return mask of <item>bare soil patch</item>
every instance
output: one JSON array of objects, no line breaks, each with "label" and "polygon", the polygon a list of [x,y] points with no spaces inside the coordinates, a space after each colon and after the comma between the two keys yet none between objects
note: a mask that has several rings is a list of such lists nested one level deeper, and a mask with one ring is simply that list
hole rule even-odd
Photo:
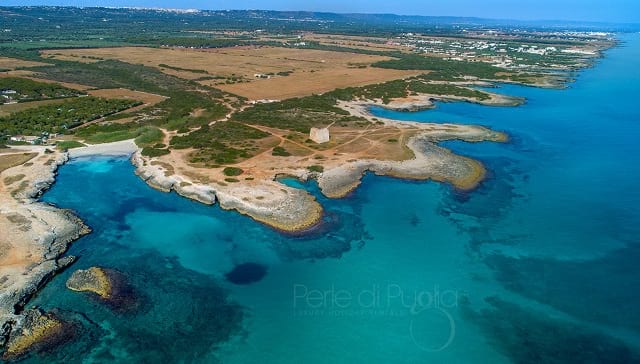
[{"label": "bare soil patch", "polygon": [[8,169],[25,163],[32,159],[38,155],[38,153],[18,153],[16,154],[0,155],[0,173]]},{"label": "bare soil patch", "polygon": [[48,65],[45,63],[23,60],[7,57],[0,57],[0,69],[16,70],[18,68],[29,67],[44,66]]}]

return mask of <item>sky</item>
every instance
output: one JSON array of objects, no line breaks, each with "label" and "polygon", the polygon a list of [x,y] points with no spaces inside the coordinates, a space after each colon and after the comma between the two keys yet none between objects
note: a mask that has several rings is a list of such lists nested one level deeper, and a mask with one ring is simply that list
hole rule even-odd
[{"label": "sky", "polygon": [[57,5],[80,6],[116,6],[208,9],[246,9],[323,11],[345,13],[388,13],[408,15],[447,16],[464,16],[500,19],[535,20],[568,20],[622,23],[640,23],[640,0],[394,0],[308,0],[304,1],[278,0],[261,1],[253,0],[1,0],[0,5]]}]

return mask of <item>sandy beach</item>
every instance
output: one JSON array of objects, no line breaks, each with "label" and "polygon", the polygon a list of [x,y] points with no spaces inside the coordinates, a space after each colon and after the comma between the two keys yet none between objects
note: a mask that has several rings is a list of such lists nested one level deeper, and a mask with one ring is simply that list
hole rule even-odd
[{"label": "sandy beach", "polygon": [[127,140],[109,143],[89,145],[85,147],[75,148],[69,150],[68,153],[69,158],[73,158],[84,157],[93,155],[114,156],[130,155],[139,149],[132,138],[131,140]]}]

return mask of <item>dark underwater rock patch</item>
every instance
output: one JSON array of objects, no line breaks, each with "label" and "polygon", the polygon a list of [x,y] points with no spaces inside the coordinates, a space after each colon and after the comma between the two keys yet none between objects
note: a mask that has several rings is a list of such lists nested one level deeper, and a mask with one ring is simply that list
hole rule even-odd
[{"label": "dark underwater rock patch", "polygon": [[598,259],[573,261],[536,257],[513,258],[495,254],[486,258],[486,262],[495,271],[496,279],[508,289],[524,296],[552,306],[560,310],[582,319],[640,330],[640,312],[636,303],[640,301],[640,292],[637,287],[640,282],[640,272],[637,268],[640,257],[640,246],[636,244],[612,252]]},{"label": "dark underwater rock patch", "polygon": [[472,311],[468,305],[463,306],[463,315],[478,325],[496,348],[510,358],[513,363],[522,364],[531,364],[548,363],[552,364],[577,363],[622,364],[640,363],[640,354],[619,340],[606,334],[597,332],[592,329],[562,320],[552,318],[543,313],[529,310],[515,304],[493,297],[487,299],[492,308],[484,309],[478,312]]},{"label": "dark underwater rock patch", "polygon": [[281,237],[274,247],[283,258],[291,260],[313,260],[331,258],[339,258],[354,247],[359,248],[365,244],[365,240],[370,238],[360,217],[355,214],[344,212],[333,212],[327,211],[323,217],[323,222],[316,227],[313,231],[306,235]]},{"label": "dark underwater rock patch", "polygon": [[249,262],[250,263],[243,263],[236,266],[230,272],[225,275],[226,280],[234,284],[239,285],[246,285],[254,283],[262,280],[267,273],[267,267],[261,264]]}]

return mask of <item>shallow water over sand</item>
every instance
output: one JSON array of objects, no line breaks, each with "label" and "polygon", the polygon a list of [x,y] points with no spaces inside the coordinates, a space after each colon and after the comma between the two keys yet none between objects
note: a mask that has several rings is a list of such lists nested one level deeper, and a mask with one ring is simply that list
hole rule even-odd
[{"label": "shallow water over sand", "polygon": [[[126,158],[77,159],[62,167],[56,184],[42,199],[75,210],[95,231],[75,243],[69,253],[80,257],[73,267],[56,277],[31,303],[49,309],[58,308],[80,320],[84,329],[74,342],[47,356],[30,358],[27,362],[129,362],[324,363],[328,362],[413,363],[445,363],[634,362],[640,350],[640,267],[640,191],[636,188],[640,177],[640,111],[635,107],[640,90],[640,74],[634,69],[640,56],[640,36],[625,36],[626,45],[610,51],[595,68],[583,71],[569,90],[546,90],[505,85],[496,91],[528,98],[527,104],[516,108],[495,108],[463,103],[439,103],[437,109],[410,114],[374,109],[376,115],[398,119],[482,124],[511,134],[509,144],[449,142],[444,145],[485,163],[490,177],[475,191],[462,195],[445,185],[366,176],[360,189],[342,201],[318,197],[327,210],[326,229],[306,237],[284,236],[241,215],[150,189],[137,177]],[[94,265],[115,269],[127,276],[142,305],[133,312],[117,312],[86,296],[66,289],[63,284],[73,270]],[[286,180],[287,184],[305,188],[317,195],[317,186]]]}]

